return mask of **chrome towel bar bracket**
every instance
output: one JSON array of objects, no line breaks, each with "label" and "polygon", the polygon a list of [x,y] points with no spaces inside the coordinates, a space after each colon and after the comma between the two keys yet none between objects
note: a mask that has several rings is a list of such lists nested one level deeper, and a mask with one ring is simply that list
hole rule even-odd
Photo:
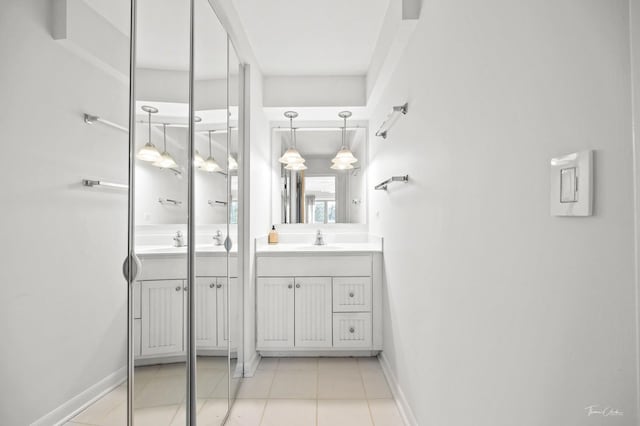
[{"label": "chrome towel bar bracket", "polygon": [[387,190],[388,184],[392,183],[393,182],[400,182],[407,183],[408,181],[408,175],[403,175],[405,176],[394,176],[386,180],[375,186],[374,190]]},{"label": "chrome towel bar bracket", "polygon": [[375,134],[377,136],[386,139],[388,130],[392,127],[395,122],[400,115],[406,115],[408,111],[408,103],[398,106],[394,106],[391,112]]}]

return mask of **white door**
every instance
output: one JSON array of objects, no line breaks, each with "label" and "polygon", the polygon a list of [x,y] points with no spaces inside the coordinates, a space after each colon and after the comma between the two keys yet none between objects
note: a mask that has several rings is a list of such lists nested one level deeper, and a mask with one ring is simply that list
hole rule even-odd
[{"label": "white door", "polygon": [[332,299],[331,278],[327,277],[306,277],[302,278],[295,278],[295,347],[323,348],[332,346]]},{"label": "white door", "polygon": [[215,348],[217,345],[217,290],[216,286],[217,282],[217,278],[213,277],[198,277],[196,280],[196,309],[195,313],[196,323],[196,342],[198,348]]},{"label": "white door", "polygon": [[141,356],[161,354],[179,353],[183,351],[183,325],[184,320],[183,305],[183,280],[166,280],[164,281],[145,281],[141,283],[141,323],[142,329]]},{"label": "white door", "polygon": [[288,277],[286,278],[258,278],[257,283],[257,323],[258,327],[257,334],[257,344],[258,348],[290,348],[294,347],[294,278]]}]

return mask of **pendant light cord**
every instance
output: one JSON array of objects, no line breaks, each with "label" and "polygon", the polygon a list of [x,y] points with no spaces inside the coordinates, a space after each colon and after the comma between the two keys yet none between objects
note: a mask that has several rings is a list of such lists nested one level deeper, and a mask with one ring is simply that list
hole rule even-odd
[{"label": "pendant light cord", "polygon": [[149,117],[148,124],[149,124],[148,129],[148,143],[151,143],[151,111],[148,112]]},{"label": "pendant light cord", "polygon": [[290,117],[290,122],[291,146],[295,148],[294,138],[293,123],[292,125],[293,119],[293,117]]},{"label": "pendant light cord", "polygon": [[165,123],[163,123],[163,136],[164,152],[167,152],[166,145],[166,128],[167,124]]},{"label": "pendant light cord", "polygon": [[209,141],[209,153],[210,153],[209,157],[212,158],[212,154],[211,141],[211,135],[212,131],[210,131],[212,130],[208,131]]}]

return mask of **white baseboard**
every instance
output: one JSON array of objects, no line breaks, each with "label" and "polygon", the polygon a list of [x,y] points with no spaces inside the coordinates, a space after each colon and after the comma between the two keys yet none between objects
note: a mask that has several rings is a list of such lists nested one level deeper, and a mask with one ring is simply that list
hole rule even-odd
[{"label": "white baseboard", "polygon": [[256,352],[254,352],[252,358],[244,362],[244,377],[253,377],[261,359],[261,356]]},{"label": "white baseboard", "polygon": [[61,425],[82,411],[87,407],[125,381],[127,371],[126,367],[122,367],[88,388],[42,417],[31,424],[31,426],[49,426],[53,425],[57,426]]},{"label": "white baseboard", "polygon": [[404,394],[399,385],[395,376],[392,371],[388,361],[383,352],[378,355],[378,356],[383,372],[396,402],[398,409],[403,420],[407,426],[418,426],[418,423]]}]

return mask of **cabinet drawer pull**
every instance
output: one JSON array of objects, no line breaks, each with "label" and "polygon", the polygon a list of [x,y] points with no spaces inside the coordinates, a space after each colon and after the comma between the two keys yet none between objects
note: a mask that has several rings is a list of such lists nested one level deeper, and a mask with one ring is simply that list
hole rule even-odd
[{"label": "cabinet drawer pull", "polygon": [[220,288],[222,287],[222,284],[216,284],[218,285],[215,287]]},{"label": "cabinet drawer pull", "polygon": [[349,297],[352,298],[354,297],[354,292],[349,292]]},{"label": "cabinet drawer pull", "polygon": [[300,284],[296,284],[296,288],[300,288]]},{"label": "cabinet drawer pull", "polygon": [[351,333],[354,333],[355,331],[355,329],[352,325],[349,329],[350,334]]},{"label": "cabinet drawer pull", "polygon": [[176,292],[178,292],[183,288],[180,286],[176,286],[175,289]]},{"label": "cabinet drawer pull", "polygon": [[209,286],[209,288],[214,288],[215,286],[214,282],[213,284],[212,282]]},{"label": "cabinet drawer pull", "polygon": [[288,284],[288,288],[291,289],[293,288],[293,285],[292,284]]},{"label": "cabinet drawer pull", "polygon": [[187,291],[188,289],[186,285],[183,289],[185,290],[183,291]]}]

